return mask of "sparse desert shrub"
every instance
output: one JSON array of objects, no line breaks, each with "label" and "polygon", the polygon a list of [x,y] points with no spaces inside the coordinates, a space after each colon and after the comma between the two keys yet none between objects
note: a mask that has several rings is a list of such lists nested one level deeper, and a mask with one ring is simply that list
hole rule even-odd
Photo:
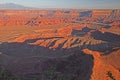
[{"label": "sparse desert shrub", "polygon": [[4,70],[1,66],[0,69],[0,80],[18,80],[18,78],[12,75],[10,71],[6,69]]},{"label": "sparse desert shrub", "polygon": [[112,72],[108,71],[107,73],[108,77],[112,78],[110,79],[112,80],[116,80],[112,74]]},{"label": "sparse desert shrub", "polygon": [[5,71],[2,71],[0,79],[3,80],[10,80],[11,73],[7,70],[3,70]]},{"label": "sparse desert shrub", "polygon": [[44,72],[43,75],[45,78],[45,80],[75,80],[76,77],[72,74],[68,74],[59,72],[57,71],[56,66],[53,66],[51,67]]},{"label": "sparse desert shrub", "polygon": [[56,68],[55,67],[51,67],[45,71],[44,74],[45,78],[48,80],[56,80],[57,77],[56,72]]}]

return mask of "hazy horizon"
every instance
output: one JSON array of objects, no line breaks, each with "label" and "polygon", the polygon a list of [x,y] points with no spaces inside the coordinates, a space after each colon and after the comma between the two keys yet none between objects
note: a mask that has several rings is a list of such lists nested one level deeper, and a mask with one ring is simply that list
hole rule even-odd
[{"label": "hazy horizon", "polygon": [[120,9],[120,5],[118,4],[120,4],[120,0],[115,0],[114,1],[112,0],[107,1],[109,0],[98,0],[100,1],[93,0],[89,1],[91,0],[78,0],[80,1],[76,0],[56,0],[58,1],[52,0],[40,0],[42,1],[38,0],[34,1],[35,0],[3,0],[5,1],[1,0],[0,0],[0,4],[8,3],[12,3],[19,4],[25,6],[33,7],[38,8],[63,8],[78,9]]}]

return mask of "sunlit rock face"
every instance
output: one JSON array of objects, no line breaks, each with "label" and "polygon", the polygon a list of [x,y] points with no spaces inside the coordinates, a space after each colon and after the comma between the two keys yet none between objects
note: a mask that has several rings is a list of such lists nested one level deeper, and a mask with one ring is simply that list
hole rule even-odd
[{"label": "sunlit rock face", "polygon": [[[10,78],[12,78],[18,76],[18,78],[22,79],[23,80],[33,80],[37,78],[39,80],[49,80],[49,78],[56,80],[112,80],[119,80],[120,78],[120,63],[119,65],[120,59],[119,60],[120,53],[120,17],[120,10],[1,10],[0,13],[0,65],[5,68],[11,72],[11,74]],[[0,76],[1,78],[1,73]]]},{"label": "sunlit rock face", "polygon": [[112,14],[112,10],[93,10],[92,12],[92,16],[93,18],[102,17],[107,17],[111,15]]}]

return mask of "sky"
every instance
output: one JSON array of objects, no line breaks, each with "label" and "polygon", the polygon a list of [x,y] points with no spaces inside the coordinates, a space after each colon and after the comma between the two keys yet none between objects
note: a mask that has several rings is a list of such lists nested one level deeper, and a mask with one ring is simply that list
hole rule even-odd
[{"label": "sky", "polygon": [[120,9],[120,0],[0,0],[0,4],[7,3],[13,3],[22,5],[31,7],[42,8],[63,8],[78,9]]}]

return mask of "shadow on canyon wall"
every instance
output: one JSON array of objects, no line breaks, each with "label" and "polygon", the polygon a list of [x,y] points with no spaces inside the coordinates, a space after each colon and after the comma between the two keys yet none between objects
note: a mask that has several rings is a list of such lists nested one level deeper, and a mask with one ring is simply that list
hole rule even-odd
[{"label": "shadow on canyon wall", "polygon": [[99,40],[110,42],[119,42],[120,40],[120,35],[115,34],[108,32],[103,33],[99,31],[96,31],[91,34],[91,35],[94,39]]},{"label": "shadow on canyon wall", "polygon": [[[91,55],[86,54],[79,50],[73,48],[69,49],[56,49],[56,50],[43,47],[35,45],[31,45],[27,43],[29,42],[33,42],[36,40],[35,39],[31,40],[28,40],[22,43],[12,42],[14,43],[4,43],[0,44],[0,51],[2,54],[0,55],[4,55],[3,61],[4,60],[8,59],[7,65],[6,68],[7,68],[11,71],[13,75],[19,75],[20,79],[22,77],[23,80],[32,80],[37,78],[39,80],[47,80],[47,79],[51,80],[55,80],[59,79],[64,80],[81,80],[79,79],[85,80],[89,80],[91,76],[92,72],[92,69],[94,64],[93,60],[93,56]],[[14,58],[11,60],[9,60],[9,57],[5,57],[5,55],[12,57]]]},{"label": "shadow on canyon wall", "polygon": [[[57,79],[70,80],[80,80],[80,79],[84,80],[88,80],[91,78],[92,70],[94,63],[94,59],[92,55],[85,54],[85,53],[80,50],[87,48],[91,50],[100,52],[104,52],[105,55],[110,54],[110,53],[119,49],[120,49],[119,40],[120,40],[120,36],[112,33],[107,33],[109,32],[102,33],[98,31],[96,31],[91,34],[91,35],[94,39],[99,40],[106,41],[105,43],[95,44],[87,44],[85,43],[79,47],[72,48],[66,49],[68,48],[64,49],[60,48],[60,47],[56,49],[51,49],[48,47],[44,47],[37,45],[32,45],[28,43],[32,43],[40,39],[34,39],[27,40],[22,43],[15,42],[9,43],[7,42],[0,44],[0,52],[3,54],[0,54],[0,55],[4,55],[2,59],[4,59],[1,61],[8,59],[6,62],[6,68],[7,68],[14,74],[21,76],[26,80],[32,80],[36,78],[36,77],[40,79],[45,80],[47,80],[47,78],[51,78],[51,80]],[[9,57],[11,57],[14,59],[10,59],[9,61]],[[87,32],[89,32],[89,30],[84,30]],[[42,39],[46,40],[46,38],[44,38]],[[54,45],[55,43],[51,44]],[[51,37],[50,39],[52,39]],[[61,44],[60,46],[62,46]]]},{"label": "shadow on canyon wall", "polygon": [[89,27],[85,27],[81,30],[77,30],[73,29],[72,34],[71,32],[72,36],[77,36],[84,37],[88,32],[92,30],[93,29],[87,28]]}]

